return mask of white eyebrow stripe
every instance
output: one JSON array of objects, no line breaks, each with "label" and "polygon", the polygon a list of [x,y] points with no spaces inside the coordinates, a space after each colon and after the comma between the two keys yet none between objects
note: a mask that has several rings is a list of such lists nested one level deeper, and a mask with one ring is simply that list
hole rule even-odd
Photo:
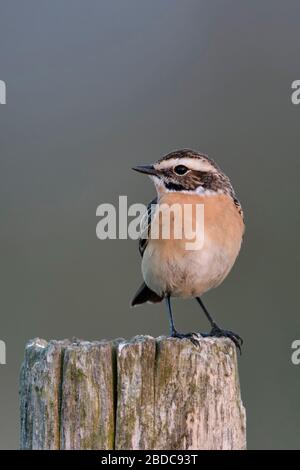
[{"label": "white eyebrow stripe", "polygon": [[157,169],[168,169],[172,168],[177,165],[183,165],[192,170],[201,171],[210,171],[217,172],[216,168],[208,161],[200,158],[199,159],[195,158],[183,157],[185,158],[172,158],[155,163],[154,166]]}]

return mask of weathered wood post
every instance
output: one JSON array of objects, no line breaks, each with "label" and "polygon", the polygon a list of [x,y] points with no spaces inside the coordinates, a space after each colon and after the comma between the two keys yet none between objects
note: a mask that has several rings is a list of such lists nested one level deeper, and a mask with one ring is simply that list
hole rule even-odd
[{"label": "weathered wood post", "polygon": [[155,339],[148,336],[138,336],[128,341],[119,339],[114,341],[46,341],[39,338],[27,343],[20,379],[21,417],[21,449],[153,449],[157,450],[176,449],[180,450],[211,449],[246,449],[246,439],[245,410],[241,400],[235,348],[230,340],[205,338],[199,340],[199,347],[194,346],[190,341],[162,337]]}]

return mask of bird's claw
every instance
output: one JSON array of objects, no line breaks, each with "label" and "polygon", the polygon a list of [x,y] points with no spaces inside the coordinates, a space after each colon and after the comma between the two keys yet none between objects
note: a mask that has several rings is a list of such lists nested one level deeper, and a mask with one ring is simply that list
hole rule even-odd
[{"label": "bird's claw", "polygon": [[199,345],[199,341],[198,341],[201,336],[200,334],[192,332],[188,333],[180,333],[175,330],[175,331],[172,332],[171,337],[175,338],[184,339],[189,339],[197,348]]},{"label": "bird's claw", "polygon": [[208,333],[199,333],[195,332],[185,333],[180,333],[176,331],[176,330],[172,332],[171,337],[182,339],[188,339],[197,347],[199,347],[199,340],[204,337],[215,337],[219,338],[223,337],[228,338],[234,343],[240,354],[242,353],[241,348],[243,344],[243,340],[238,334],[233,332],[229,330],[223,330],[217,326],[213,326],[212,330]]},{"label": "bird's claw", "polygon": [[233,332],[229,330],[224,330],[218,327],[218,326],[214,326],[209,334],[204,334],[201,336],[210,337],[223,337],[231,339],[241,354],[241,347],[243,344],[243,340],[238,334]]}]

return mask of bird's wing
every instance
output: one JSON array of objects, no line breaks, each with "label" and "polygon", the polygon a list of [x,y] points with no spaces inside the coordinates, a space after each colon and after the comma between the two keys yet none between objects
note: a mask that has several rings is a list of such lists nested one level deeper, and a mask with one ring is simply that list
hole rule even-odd
[{"label": "bird's wing", "polygon": [[143,282],[142,284],[136,293],[131,303],[131,307],[142,304],[146,302],[155,303],[161,302],[164,296],[160,296],[153,291]]},{"label": "bird's wing", "polygon": [[[148,243],[151,228],[151,224],[154,213],[154,208],[158,201],[156,196],[148,205],[147,209],[142,219],[141,226],[141,235],[139,239],[139,251],[142,257],[144,253]],[[134,297],[131,303],[131,306],[139,305],[146,302],[157,303],[162,301],[163,297],[159,295],[153,291],[143,282]]]},{"label": "bird's wing", "polygon": [[151,225],[151,223],[153,216],[154,212],[153,210],[153,206],[157,204],[157,197],[156,197],[148,204],[146,213],[144,215],[141,225],[141,236],[139,239],[139,251],[142,257],[146,248],[148,243]]}]

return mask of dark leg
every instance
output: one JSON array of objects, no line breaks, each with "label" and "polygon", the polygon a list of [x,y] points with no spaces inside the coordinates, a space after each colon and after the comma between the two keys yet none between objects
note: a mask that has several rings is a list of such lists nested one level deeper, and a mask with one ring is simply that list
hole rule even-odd
[{"label": "dark leg", "polygon": [[199,303],[204,313],[209,321],[213,329],[213,327],[217,327],[217,325],[214,320],[210,314],[207,310],[205,306],[200,297],[196,297],[197,302]]},{"label": "dark leg", "polygon": [[176,329],[175,329],[173,317],[171,306],[170,296],[168,296],[167,295],[166,300],[168,311],[169,316],[170,330],[170,336],[172,336],[177,333]]},{"label": "dark leg", "polygon": [[175,338],[179,338],[181,339],[186,338],[190,339],[193,344],[197,346],[198,346],[198,342],[195,338],[195,334],[191,333],[184,334],[182,333],[177,332],[176,327],[175,329],[174,323],[171,306],[170,296],[166,296],[166,301],[168,310],[170,326],[170,336]]},{"label": "dark leg", "polygon": [[243,341],[241,337],[237,334],[229,330],[224,330],[219,327],[214,320],[206,308],[200,297],[196,297],[197,302],[199,303],[204,313],[209,321],[212,328],[210,333],[206,334],[201,334],[202,336],[207,337],[227,337],[231,339],[234,343],[238,349],[241,354],[241,347],[243,343]]}]

